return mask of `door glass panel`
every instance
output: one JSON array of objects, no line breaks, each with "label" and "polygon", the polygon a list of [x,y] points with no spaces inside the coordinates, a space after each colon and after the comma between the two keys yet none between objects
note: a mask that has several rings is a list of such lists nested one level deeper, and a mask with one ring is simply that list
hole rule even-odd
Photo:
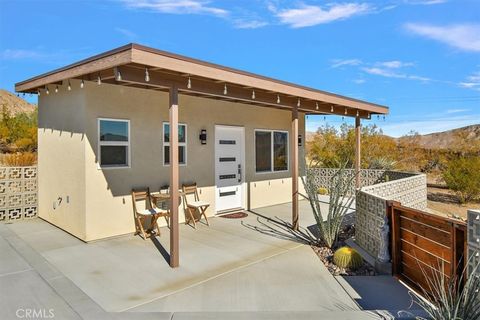
[{"label": "door glass panel", "polygon": [[236,174],[230,174],[226,175],[219,175],[219,179],[223,180],[224,179],[232,179],[236,178]]},{"label": "door glass panel", "polygon": [[221,192],[219,193],[220,197],[235,195],[236,193],[236,191],[230,191],[228,192]]},{"label": "door glass panel", "polygon": [[235,145],[236,143],[236,141],[234,140],[219,140],[219,144]]}]

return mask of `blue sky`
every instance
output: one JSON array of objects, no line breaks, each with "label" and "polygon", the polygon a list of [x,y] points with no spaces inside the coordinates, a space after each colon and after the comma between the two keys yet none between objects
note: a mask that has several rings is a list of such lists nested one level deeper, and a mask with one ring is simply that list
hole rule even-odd
[{"label": "blue sky", "polygon": [[[480,122],[480,0],[457,0],[325,1],[305,0],[301,1],[263,0],[240,1],[168,0],[42,1],[0,0],[0,87],[13,91],[14,83],[92,55],[132,42],[138,43],[237,68],[390,106],[390,114],[386,119],[374,120],[388,135],[399,136],[413,130],[424,133],[444,130]],[[343,120],[338,117],[318,117],[310,116],[307,125],[309,131],[326,122],[337,126]],[[36,103],[36,97],[26,97]]]}]

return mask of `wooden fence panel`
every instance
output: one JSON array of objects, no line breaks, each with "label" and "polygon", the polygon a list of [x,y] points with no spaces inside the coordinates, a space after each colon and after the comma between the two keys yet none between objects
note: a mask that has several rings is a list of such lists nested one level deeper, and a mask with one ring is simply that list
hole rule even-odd
[{"label": "wooden fence panel", "polygon": [[393,269],[393,274],[416,289],[422,288],[429,292],[429,285],[435,274],[445,276],[446,280],[459,275],[463,270],[466,253],[466,224],[461,221],[435,215],[418,210],[402,206],[399,202],[389,201],[387,211],[389,216],[391,228],[391,246]]}]

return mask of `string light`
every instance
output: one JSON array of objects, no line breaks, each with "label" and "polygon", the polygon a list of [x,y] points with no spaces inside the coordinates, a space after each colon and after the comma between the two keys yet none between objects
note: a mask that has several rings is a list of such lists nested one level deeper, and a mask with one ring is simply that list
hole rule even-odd
[{"label": "string light", "polygon": [[122,81],[122,78],[120,70],[119,71],[116,67],[116,81]]},{"label": "string light", "polygon": [[332,104],[330,111],[332,114],[334,112],[334,108]]},{"label": "string light", "polygon": [[324,116],[324,121],[326,121],[326,116]]},{"label": "string light", "polygon": [[301,103],[300,99],[298,99],[297,102],[297,107],[300,107]]},{"label": "string light", "polygon": [[145,68],[145,82],[149,82],[150,81],[150,77],[149,73],[148,68]]},{"label": "string light", "polygon": [[316,104],[316,110],[319,110],[319,106],[317,101]]},{"label": "string light", "polygon": [[69,79],[68,82],[68,86],[67,87],[68,91],[71,91],[71,84]]},{"label": "string light", "polygon": [[80,88],[83,89],[85,84],[84,85],[84,81],[83,78],[80,84]]},{"label": "string light", "polygon": [[372,114],[368,113],[368,119],[371,119],[371,115]]},{"label": "string light", "polygon": [[359,117],[359,111],[357,109],[356,116],[357,117]]},{"label": "string light", "polygon": [[342,117],[342,122],[344,122],[345,121],[345,117],[343,115]]},{"label": "string light", "polygon": [[252,89],[252,94],[251,98],[254,100],[256,98],[255,93],[254,89],[253,91]]},{"label": "string light", "polygon": [[39,88],[37,91],[38,96],[42,95],[41,94],[41,92]]},{"label": "string light", "polygon": [[98,75],[97,80],[97,84],[99,85],[103,84],[102,83],[100,75]]},{"label": "string light", "polygon": [[47,85],[46,88],[46,94],[49,95],[49,90]]},{"label": "string light", "polygon": [[225,84],[224,83],[224,87],[223,94],[225,95],[229,94],[228,93],[227,85]]},{"label": "string light", "polygon": [[281,100],[280,102],[280,97],[277,93],[277,104],[280,104]]},{"label": "string light", "polygon": [[344,114],[347,115],[347,108],[345,108]]},{"label": "string light", "polygon": [[386,119],[385,115],[383,115],[383,121],[387,120]]},{"label": "string light", "polygon": [[58,87],[58,84],[55,88],[55,93],[58,93],[59,89],[58,91],[59,88]]},{"label": "string light", "polygon": [[187,88],[190,89],[191,89],[192,85],[191,83],[191,79],[189,75],[187,83]]},{"label": "string light", "polygon": [[381,119],[380,118],[380,115],[377,115],[377,120]]}]

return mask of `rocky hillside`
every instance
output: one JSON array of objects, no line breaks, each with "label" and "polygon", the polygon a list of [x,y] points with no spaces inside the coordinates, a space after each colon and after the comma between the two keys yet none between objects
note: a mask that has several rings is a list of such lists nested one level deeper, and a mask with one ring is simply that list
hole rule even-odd
[{"label": "rocky hillside", "polygon": [[25,112],[29,113],[35,111],[36,105],[30,103],[10,92],[4,89],[0,89],[0,107],[6,106],[9,111],[14,115],[20,113]]},{"label": "rocky hillside", "polygon": [[433,133],[424,135],[419,135],[415,137],[402,137],[397,140],[401,141],[403,139],[415,139],[418,144],[422,147],[426,149],[450,149],[454,146],[463,145],[480,145],[480,124],[478,124],[469,126],[450,130],[442,132]]}]

